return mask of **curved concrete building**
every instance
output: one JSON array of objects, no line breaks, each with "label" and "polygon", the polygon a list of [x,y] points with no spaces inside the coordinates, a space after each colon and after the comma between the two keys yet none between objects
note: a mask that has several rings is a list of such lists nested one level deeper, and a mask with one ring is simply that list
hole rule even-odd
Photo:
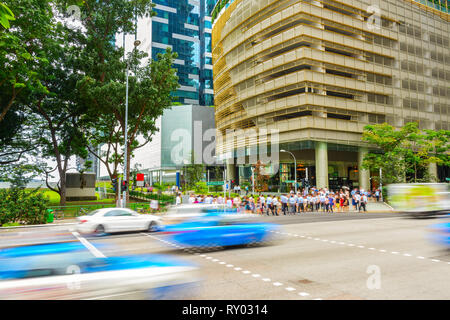
[{"label": "curved concrete building", "polygon": [[[213,56],[213,72],[217,131],[217,152],[232,162],[239,148],[245,149],[257,141],[261,129],[279,131],[280,149],[289,151],[295,155],[297,164],[295,169],[293,158],[288,152],[280,152],[279,185],[288,188],[297,169],[297,182],[307,174],[313,185],[334,189],[347,185],[365,189],[372,188],[369,172],[361,169],[361,161],[368,148],[360,139],[365,125],[386,122],[397,127],[416,120],[422,129],[449,129],[450,103],[450,37],[448,1],[418,1],[396,0],[377,1],[369,0],[229,0],[218,1],[213,14],[212,50]],[[244,166],[228,165],[229,179],[247,179],[250,171]],[[241,144],[224,139],[227,130],[240,130],[252,137]]]}]

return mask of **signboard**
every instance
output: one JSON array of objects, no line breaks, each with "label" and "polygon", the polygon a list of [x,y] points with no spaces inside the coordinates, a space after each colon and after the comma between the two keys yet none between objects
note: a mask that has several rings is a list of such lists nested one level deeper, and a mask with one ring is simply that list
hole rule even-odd
[{"label": "signboard", "polygon": [[295,180],[287,180],[284,182],[289,183],[295,183]]},{"label": "signboard", "polygon": [[211,182],[207,182],[208,187],[209,186],[213,186],[224,185],[224,181],[209,181]]},{"label": "signboard", "polygon": [[136,181],[144,181],[144,174],[140,173],[136,174]]},{"label": "signboard", "polygon": [[144,181],[136,181],[136,186],[139,187],[143,187],[144,185]]}]

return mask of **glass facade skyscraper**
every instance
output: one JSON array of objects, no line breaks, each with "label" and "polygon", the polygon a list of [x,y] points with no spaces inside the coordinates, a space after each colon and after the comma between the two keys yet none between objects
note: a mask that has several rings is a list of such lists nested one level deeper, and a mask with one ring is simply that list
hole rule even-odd
[{"label": "glass facade skyscraper", "polygon": [[210,14],[215,4],[216,0],[154,0],[155,6],[154,10],[157,14],[152,20],[152,58],[156,59],[158,53],[163,53],[168,46],[178,54],[174,67],[178,70],[177,74],[179,78],[180,88],[174,94],[177,98],[174,100],[183,104],[188,104],[208,106],[214,105],[212,70],[211,39],[211,31],[212,27]]}]

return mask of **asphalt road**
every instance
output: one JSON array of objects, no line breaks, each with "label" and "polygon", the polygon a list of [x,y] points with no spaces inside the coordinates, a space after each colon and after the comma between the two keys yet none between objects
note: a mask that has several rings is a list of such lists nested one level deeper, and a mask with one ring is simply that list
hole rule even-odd
[{"label": "asphalt road", "polygon": [[[194,289],[189,291],[187,298],[192,299],[232,300],[237,299],[263,299],[300,300],[321,299],[325,300],[366,299],[450,299],[450,251],[442,249],[429,241],[427,227],[439,220],[433,219],[407,219],[391,213],[341,214],[322,214],[313,213],[297,216],[263,217],[265,221],[281,224],[281,233],[276,235],[280,240],[271,246],[245,247],[197,253],[178,249],[161,234],[133,233],[113,235],[101,238],[86,238],[92,245],[107,244],[101,252],[106,256],[137,253],[160,253],[171,254],[199,265],[203,279]],[[15,230],[7,236],[2,230],[2,237],[12,239]],[[54,227],[62,231],[69,229],[73,226]],[[187,297],[180,294],[179,299]],[[21,235],[15,239],[25,238]],[[6,242],[0,241],[2,247]],[[132,295],[126,298],[136,298]]]}]

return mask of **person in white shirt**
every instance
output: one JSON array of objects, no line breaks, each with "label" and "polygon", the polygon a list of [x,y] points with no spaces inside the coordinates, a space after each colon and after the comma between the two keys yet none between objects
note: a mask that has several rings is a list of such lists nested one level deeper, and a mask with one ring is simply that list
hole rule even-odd
[{"label": "person in white shirt", "polygon": [[182,202],[181,196],[179,193],[176,198],[176,204],[177,206],[181,204]]},{"label": "person in white shirt", "polygon": [[275,215],[279,216],[278,215],[278,210],[279,202],[276,196],[274,196],[272,200],[273,212],[275,212]]},{"label": "person in white shirt", "polygon": [[265,209],[266,211],[265,203],[265,199],[263,195],[262,194],[259,198],[260,206],[261,214],[264,214]]},{"label": "person in white shirt", "polygon": [[298,208],[298,213],[303,212],[304,210],[304,200],[303,196],[300,195],[297,200]]},{"label": "person in white shirt", "polygon": [[195,198],[192,194],[189,198],[189,204],[194,204],[195,200]]},{"label": "person in white shirt", "polygon": [[[307,201],[306,204],[306,208],[310,208],[311,212],[312,210],[312,205],[311,207],[312,198],[308,193],[306,200]],[[307,209],[304,210],[307,211]]]},{"label": "person in white shirt", "polygon": [[233,206],[233,202],[231,198],[227,198],[226,203],[227,208],[231,209]]},{"label": "person in white shirt", "polygon": [[366,205],[368,201],[368,198],[366,194],[363,194],[363,195],[360,200],[359,211],[360,213],[362,207],[365,213],[367,211],[366,209]]},{"label": "person in white shirt", "polygon": [[222,196],[219,196],[217,199],[217,204],[223,204],[223,200]]},{"label": "person in white shirt", "polygon": [[361,196],[358,191],[355,195],[356,205],[356,210],[360,211],[360,208]]},{"label": "person in white shirt", "polygon": [[211,196],[209,195],[207,196],[206,196],[205,200],[205,204],[212,204],[212,200],[213,200]]},{"label": "person in white shirt", "polygon": [[294,196],[294,194],[291,194],[288,200],[289,206],[289,214],[295,214],[296,210],[296,200]]},{"label": "person in white shirt", "polygon": [[269,194],[266,200],[267,209],[266,207],[267,213],[268,216],[269,214],[269,210],[273,216],[273,213],[272,198]]}]

